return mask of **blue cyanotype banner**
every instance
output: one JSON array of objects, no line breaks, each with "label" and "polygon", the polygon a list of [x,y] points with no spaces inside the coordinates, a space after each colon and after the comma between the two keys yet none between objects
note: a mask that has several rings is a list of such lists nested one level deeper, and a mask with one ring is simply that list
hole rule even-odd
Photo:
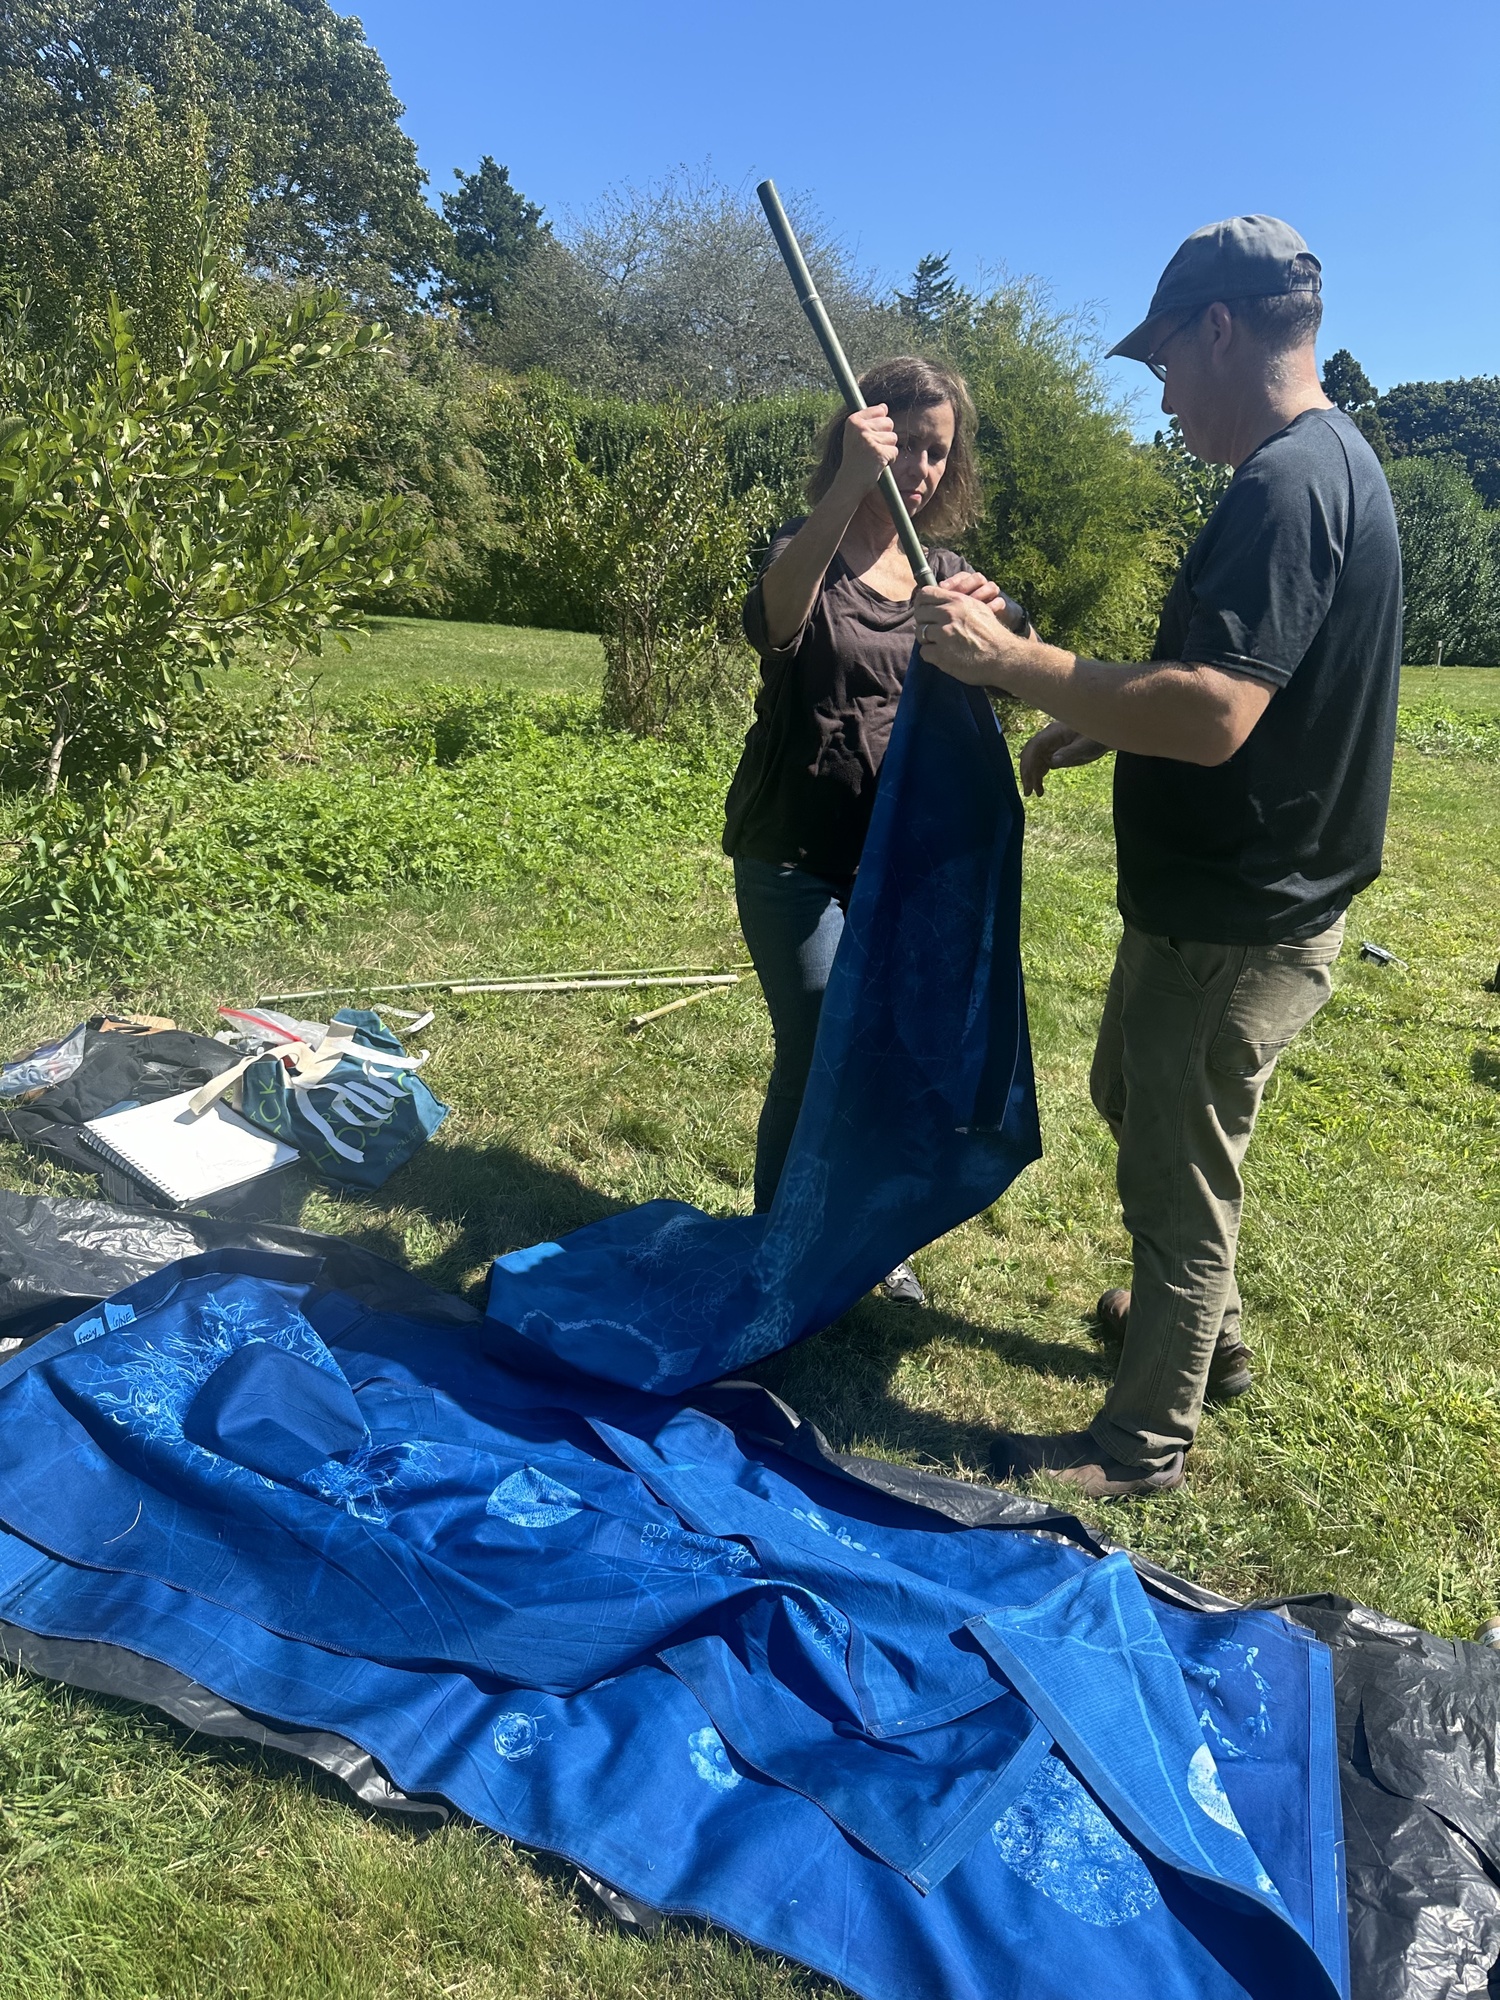
[{"label": "blue cyanotype banner", "polygon": [[1019,952],[1023,814],[1008,751],[987,698],[914,659],[903,691],[863,859],[823,1006],[810,1081],[775,1203],[767,1216],[715,1218],[680,1202],[657,1201],[496,1261],[487,1313],[512,1339],[518,1364],[563,1365],[617,1383],[670,1394],[723,1376],[826,1326],[912,1251],[989,1206],[1041,1151]]},{"label": "blue cyanotype banner", "polygon": [[744,1437],[689,1403],[575,1377],[566,1381],[511,1370],[503,1330],[388,1313],[317,1280],[307,1260],[224,1250],[163,1269],[0,1364],[0,1620],[46,1637],[101,1640],[160,1661],[252,1713],[361,1744],[405,1792],[438,1795],[515,1840],[563,1854],[645,1904],[708,1919],[883,2000],[1062,2000],[1099,1989],[1117,2000],[1325,2000],[1346,1993],[1330,1655],[1304,1632],[1266,1612],[1192,1612],[1148,1597],[1126,1562],[1026,1528],[967,1527]]}]

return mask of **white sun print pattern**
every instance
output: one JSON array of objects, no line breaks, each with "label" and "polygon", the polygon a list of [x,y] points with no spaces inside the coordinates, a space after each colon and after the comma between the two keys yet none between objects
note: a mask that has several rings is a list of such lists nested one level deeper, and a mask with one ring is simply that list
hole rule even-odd
[{"label": "white sun print pattern", "polygon": [[868,1550],[864,1544],[856,1539],[843,1526],[835,1527],[814,1510],[810,1508],[793,1507],[786,1510],[795,1518],[814,1531],[831,1536],[842,1545],[856,1552],[870,1554],[879,1560],[879,1551]]},{"label": "white sun print pattern", "polygon": [[1200,1745],[1193,1753],[1188,1766],[1187,1785],[1190,1795],[1205,1814],[1226,1830],[1243,1838],[1243,1833],[1218,1773],[1214,1758],[1206,1745]]},{"label": "white sun print pattern", "polygon": [[784,1601],[786,1613],[794,1628],[831,1661],[842,1661],[845,1656],[850,1634],[849,1622],[834,1606],[815,1594],[809,1592],[807,1603],[788,1595]]},{"label": "white sun print pattern", "polygon": [[581,1496],[572,1489],[529,1465],[509,1475],[498,1484],[486,1502],[485,1513],[526,1529],[540,1529],[552,1527],[576,1516],[581,1510]]},{"label": "white sun print pattern", "polygon": [[735,1574],[756,1565],[751,1551],[739,1543],[720,1537],[696,1533],[668,1523],[646,1522],[640,1530],[640,1552],[648,1560],[674,1570]]},{"label": "white sun print pattern", "polygon": [[1160,1895],[1148,1868],[1066,1765],[1049,1755],[992,1830],[992,1840],[1004,1863],[1023,1881],[1078,1920],[1095,1928],[1115,1928],[1137,1919],[1156,1907]]},{"label": "white sun print pattern", "polygon": [[[1195,1750],[1189,1762],[1187,1777],[1188,1790],[1197,1805],[1215,1822],[1241,1839],[1246,1838],[1225,1790],[1212,1754],[1205,1744]],[[1263,1894],[1279,1894],[1271,1878],[1257,1860],[1255,1867],[1256,1886]]]},{"label": "white sun print pattern", "polygon": [[542,1717],[518,1710],[501,1713],[493,1726],[492,1739],[495,1750],[507,1763],[518,1763],[530,1757],[540,1744],[551,1739],[542,1735],[539,1727]]},{"label": "white sun print pattern", "polygon": [[688,1735],[688,1747],[692,1767],[700,1780],[718,1791],[730,1792],[742,1783],[742,1775],[733,1768],[725,1745],[717,1730],[710,1725],[706,1725]]}]

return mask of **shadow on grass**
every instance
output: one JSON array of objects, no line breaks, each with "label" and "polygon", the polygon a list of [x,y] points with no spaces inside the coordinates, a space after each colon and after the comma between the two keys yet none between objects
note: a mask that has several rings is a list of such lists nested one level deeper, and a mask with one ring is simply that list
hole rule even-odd
[{"label": "shadow on grass", "polygon": [[1102,1395],[1112,1373],[1112,1357],[1062,1342],[1049,1342],[1011,1328],[983,1327],[932,1307],[913,1309],[871,1298],[862,1301],[824,1332],[747,1370],[821,1428],[837,1449],[874,1449],[948,1469],[958,1466],[984,1469],[998,1432],[993,1425],[913,1404],[892,1388],[903,1361],[928,1349],[935,1382],[944,1372],[943,1349],[956,1347],[990,1354],[997,1363],[1060,1380],[1098,1385]]},{"label": "shadow on grass", "polygon": [[[935,1381],[945,1372],[944,1350],[990,1355],[998,1365],[1062,1381],[1107,1387],[1114,1357],[1071,1343],[1041,1339],[1013,1328],[981,1326],[935,1307],[913,1308],[868,1297],[823,1332],[746,1370],[818,1425],[838,1448],[861,1445],[944,1466],[985,1464],[996,1433],[993,1426],[913,1405],[893,1388],[907,1358],[928,1351]],[[352,1203],[338,1231],[370,1250],[415,1269],[428,1283],[482,1301],[483,1275],[496,1254],[555,1237],[627,1208],[568,1170],[544,1164],[508,1144],[437,1146],[426,1148],[382,1191],[366,1222]],[[441,1253],[425,1262],[408,1259],[396,1217],[379,1211],[420,1212],[450,1237]]]},{"label": "shadow on grass", "polygon": [[1473,1051],[1470,1061],[1471,1073],[1475,1081],[1496,1090],[1500,1090],[1500,1052],[1480,1046]]},{"label": "shadow on grass", "polygon": [[[506,1251],[548,1239],[620,1211],[629,1204],[603,1195],[572,1172],[543,1164],[514,1147],[499,1143],[487,1146],[437,1145],[426,1147],[365,1206],[350,1203],[338,1232],[393,1262],[409,1266],[435,1288],[473,1292],[473,1272]],[[457,1224],[458,1233],[435,1258],[424,1261],[409,1259],[397,1224],[380,1213],[390,1209],[423,1214],[446,1234]]]}]

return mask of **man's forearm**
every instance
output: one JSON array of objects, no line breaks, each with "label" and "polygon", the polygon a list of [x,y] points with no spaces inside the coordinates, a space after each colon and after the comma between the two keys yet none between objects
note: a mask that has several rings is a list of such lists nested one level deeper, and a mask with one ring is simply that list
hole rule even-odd
[{"label": "man's forearm", "polygon": [[1267,681],[1211,666],[1175,661],[1125,665],[1086,659],[1034,639],[1017,638],[988,610],[949,585],[933,585],[918,592],[914,603],[919,644],[924,659],[969,684],[1001,689],[1038,708],[1092,740],[1113,749],[1210,766],[1226,762],[1245,743],[1275,691]]},{"label": "man's forearm", "polygon": [[1122,664],[1087,659],[1036,641],[1028,646],[1007,648],[1000,684],[1006,691],[1112,749],[1207,765],[1225,762],[1244,740],[1241,707],[1230,676],[1180,661]]}]

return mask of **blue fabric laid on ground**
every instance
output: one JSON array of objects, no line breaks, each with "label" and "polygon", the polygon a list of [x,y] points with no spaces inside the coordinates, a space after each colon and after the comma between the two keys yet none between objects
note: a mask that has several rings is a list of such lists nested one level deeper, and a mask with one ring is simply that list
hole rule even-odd
[{"label": "blue fabric laid on ground", "polygon": [[986,697],[914,659],[899,707],[864,855],[823,1005],[811,1075],[785,1169],[769,1215],[716,1219],[682,1203],[661,1200],[499,1259],[493,1269],[487,1312],[538,1365],[562,1363],[608,1380],[669,1394],[719,1377],[825,1327],[909,1253],[990,1205],[1041,1150],[1019,957],[1022,810],[1007,749]]},{"label": "blue fabric laid on ground", "polygon": [[363,1744],[407,1793],[437,1793],[514,1839],[563,1854],[649,1905],[705,1917],[883,2000],[1061,2000],[1097,1983],[1117,2000],[1323,2000],[1346,1993],[1329,1655],[1269,1613],[1194,1613],[1148,1598],[1126,1564],[1029,1531],[965,1527],[746,1441],[682,1401],[511,1370],[504,1330],[421,1323],[315,1284],[305,1262],[227,1251],[166,1268],[0,1365],[0,1619],[45,1636],[100,1639],[155,1658],[253,1712]]}]

